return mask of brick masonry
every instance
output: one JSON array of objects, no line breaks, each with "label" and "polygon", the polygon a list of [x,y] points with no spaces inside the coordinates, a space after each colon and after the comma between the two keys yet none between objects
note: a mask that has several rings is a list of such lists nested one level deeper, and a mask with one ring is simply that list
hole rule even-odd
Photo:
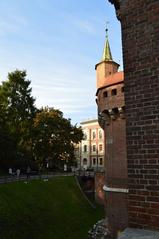
[{"label": "brick masonry", "polygon": [[[118,233],[125,229],[128,225],[127,214],[127,195],[125,191],[127,188],[127,168],[126,145],[126,130],[124,113],[125,109],[124,94],[124,76],[122,72],[118,72],[118,67],[110,73],[110,68],[113,68],[114,64],[119,65],[112,61],[107,61],[107,60],[96,65],[97,77],[97,94],[96,92],[99,117],[99,123],[104,130],[105,134],[105,188],[104,186],[106,201],[105,206],[106,216],[108,219],[108,229],[111,233],[114,238],[116,237]],[[105,72],[101,72],[101,64]],[[120,192],[124,190],[124,193]],[[117,192],[112,190],[117,190]]]},{"label": "brick masonry", "polygon": [[105,197],[105,193],[103,189],[103,187],[105,183],[105,173],[103,172],[96,172],[95,175],[95,200],[99,203],[103,205],[105,205],[106,201]]},{"label": "brick masonry", "polygon": [[125,85],[126,126],[127,159],[128,165],[128,185],[129,189],[128,204],[129,225],[135,227],[153,229],[159,229],[159,0],[119,0],[110,1],[115,4],[117,11],[117,15],[121,22],[122,30],[123,51],[124,63]]}]

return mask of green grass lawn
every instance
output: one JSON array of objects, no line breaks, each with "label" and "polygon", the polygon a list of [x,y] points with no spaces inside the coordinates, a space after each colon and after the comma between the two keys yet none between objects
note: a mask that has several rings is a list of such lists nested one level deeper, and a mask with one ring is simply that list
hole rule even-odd
[{"label": "green grass lawn", "polygon": [[88,203],[83,197],[80,192],[73,177],[58,177],[46,182],[35,180],[28,183],[30,184],[24,184],[24,182],[13,183],[2,185],[0,185],[0,239],[71,239],[87,239],[87,232],[97,220],[104,217],[104,212],[103,208],[92,209]]}]

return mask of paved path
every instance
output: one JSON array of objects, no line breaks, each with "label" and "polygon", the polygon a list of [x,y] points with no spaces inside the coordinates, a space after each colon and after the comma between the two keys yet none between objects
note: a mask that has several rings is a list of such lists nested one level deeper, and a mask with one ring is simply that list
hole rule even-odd
[{"label": "paved path", "polygon": [[[56,172],[50,173],[47,175],[48,174],[34,175],[30,175],[29,180],[38,179],[40,179],[47,180],[47,179],[59,176],[74,176],[72,175],[81,176],[89,176],[94,177],[94,172],[81,171],[78,171],[74,172]],[[19,178],[18,179],[16,175],[10,176],[11,175],[1,176],[0,179],[0,184],[7,183],[9,183],[19,181],[27,181],[27,175],[21,174]]]},{"label": "paved path", "polygon": [[[28,180],[39,179],[47,180],[48,179],[59,176],[72,176],[75,174],[71,173],[56,173],[58,172],[50,174],[49,175],[45,174],[39,175],[30,175],[29,179]],[[19,179],[18,177],[17,179],[16,175],[14,176],[1,176],[0,179],[0,184],[15,182],[22,181],[27,181],[27,177],[26,175],[20,175]]]},{"label": "paved path", "polygon": [[123,234],[122,232],[121,235],[117,238],[120,239],[159,239],[159,231],[144,230],[142,229],[126,228],[128,229],[124,230]]}]

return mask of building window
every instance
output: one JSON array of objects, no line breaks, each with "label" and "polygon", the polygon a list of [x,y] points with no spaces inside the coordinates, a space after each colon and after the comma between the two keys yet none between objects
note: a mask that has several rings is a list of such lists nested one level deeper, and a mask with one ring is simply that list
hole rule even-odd
[{"label": "building window", "polygon": [[103,165],[103,158],[99,158],[99,165]]},{"label": "building window", "polygon": [[84,145],[84,152],[87,152],[87,145]]},{"label": "building window", "polygon": [[112,89],[111,94],[113,96],[117,95],[117,89]]},{"label": "building window", "polygon": [[96,165],[96,158],[93,158],[93,165]]},{"label": "building window", "polygon": [[95,152],[96,152],[96,145],[93,145],[92,147],[92,151]]},{"label": "building window", "polygon": [[99,151],[102,151],[103,149],[103,145],[101,144],[99,144]]},{"label": "building window", "polygon": [[83,165],[87,165],[87,158],[84,158],[83,161]]},{"label": "building window", "polygon": [[92,139],[94,140],[96,137],[96,132],[94,130],[92,134]]},{"label": "building window", "polygon": [[124,92],[124,85],[121,89],[121,92]]},{"label": "building window", "polygon": [[106,90],[103,94],[103,97],[107,98],[108,96],[108,92]]},{"label": "building window", "polygon": [[86,140],[87,140],[87,134],[85,132],[84,135],[83,139]]},{"label": "building window", "polygon": [[99,139],[102,139],[102,130],[99,130]]}]

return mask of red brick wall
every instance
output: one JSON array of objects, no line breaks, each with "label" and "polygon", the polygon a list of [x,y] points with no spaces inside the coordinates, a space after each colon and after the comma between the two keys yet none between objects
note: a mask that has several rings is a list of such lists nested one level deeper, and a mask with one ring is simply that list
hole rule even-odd
[{"label": "red brick wall", "polygon": [[130,191],[128,200],[129,204],[129,222],[130,226],[135,226],[143,228],[155,229],[159,229],[159,0],[123,0],[121,3],[118,13],[121,19],[122,30],[124,65],[125,81],[125,99],[127,123],[126,129],[127,139],[128,176],[128,182]]},{"label": "red brick wall", "polygon": [[[125,105],[124,100],[124,93],[122,91],[123,85],[124,87],[124,82],[123,82],[118,84],[118,83],[111,86],[100,89],[98,93],[98,105],[100,105],[100,111],[103,112],[103,111],[115,108],[122,107]],[[115,95],[111,97],[111,91],[114,89],[118,90],[117,91],[117,95]],[[107,97],[104,96],[105,92],[107,92]]]},{"label": "red brick wall", "polygon": [[[127,189],[127,168],[126,145],[126,130],[124,114],[124,93],[122,92],[123,82],[118,82],[112,86],[107,86],[97,91],[98,102],[98,111],[101,112],[104,117],[104,121],[103,128],[104,129],[106,142],[105,147],[105,186],[111,189],[105,192],[106,200],[105,208],[106,212],[106,216],[108,219],[108,225],[113,237],[116,238],[117,234],[126,228],[128,224],[127,211],[127,194],[120,192],[111,192],[112,189]],[[117,89],[117,94],[112,96],[111,93],[112,89]],[[103,96],[105,91],[107,91],[107,97]],[[100,123],[100,117],[99,120]]]},{"label": "red brick wall", "polygon": [[105,197],[105,193],[103,189],[103,187],[105,183],[105,173],[103,172],[96,172],[95,175],[95,198],[97,202],[103,205],[105,205],[106,201]]}]

